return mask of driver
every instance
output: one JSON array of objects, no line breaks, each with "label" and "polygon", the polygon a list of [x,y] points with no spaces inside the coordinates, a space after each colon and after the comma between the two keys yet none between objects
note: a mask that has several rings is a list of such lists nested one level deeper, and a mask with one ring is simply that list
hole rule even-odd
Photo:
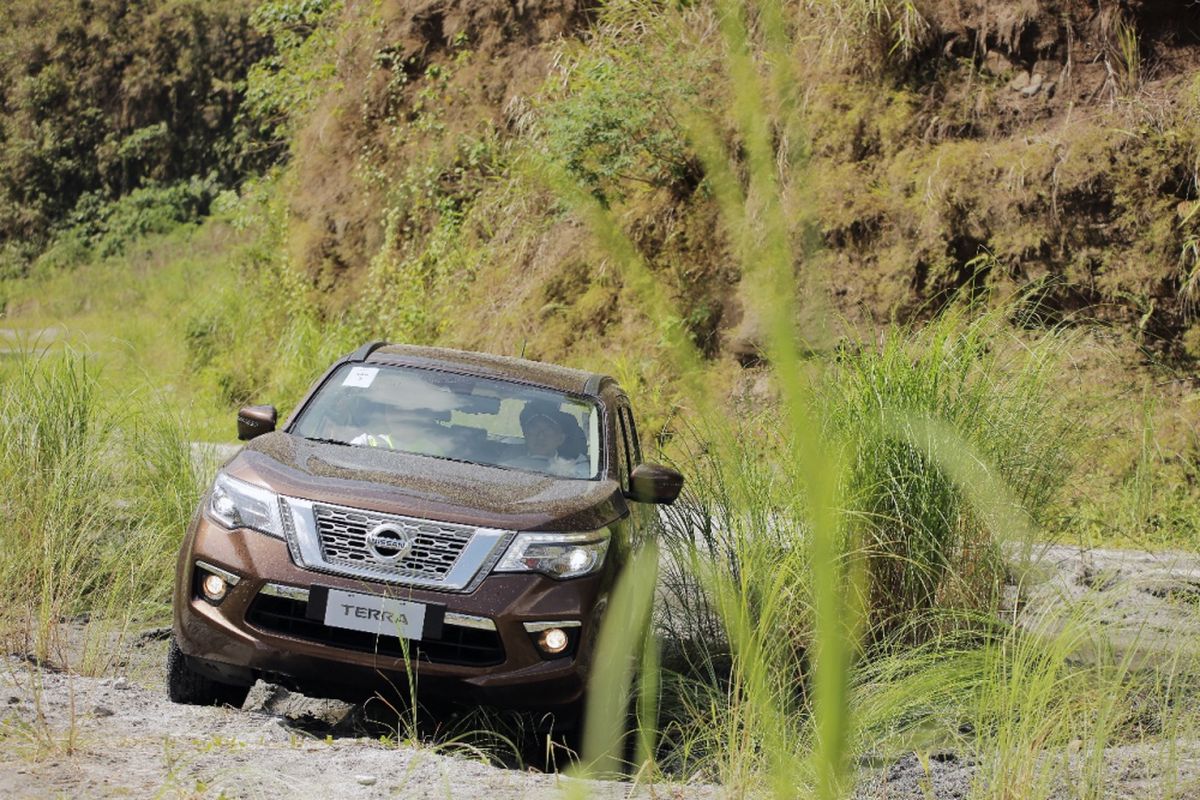
[{"label": "driver", "polygon": [[566,414],[549,403],[529,402],[521,412],[519,418],[524,437],[525,455],[519,461],[517,466],[564,477],[585,477],[589,466],[581,460],[564,458],[559,451],[567,438]]}]

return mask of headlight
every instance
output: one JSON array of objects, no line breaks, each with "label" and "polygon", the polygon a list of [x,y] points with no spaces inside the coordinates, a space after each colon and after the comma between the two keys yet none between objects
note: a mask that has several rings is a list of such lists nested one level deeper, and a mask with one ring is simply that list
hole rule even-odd
[{"label": "headlight", "polygon": [[278,496],[269,490],[230,477],[222,473],[217,476],[209,496],[207,507],[209,515],[225,528],[249,528],[284,539]]},{"label": "headlight", "polygon": [[517,535],[496,567],[494,572],[539,572],[554,578],[572,578],[598,571],[603,565],[609,542],[610,533],[606,528],[601,530],[583,533],[522,533]]}]

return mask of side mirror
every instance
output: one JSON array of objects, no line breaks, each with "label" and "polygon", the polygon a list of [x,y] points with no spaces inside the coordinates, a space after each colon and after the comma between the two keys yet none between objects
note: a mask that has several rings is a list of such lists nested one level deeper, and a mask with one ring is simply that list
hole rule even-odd
[{"label": "side mirror", "polygon": [[238,413],[237,420],[238,440],[247,441],[275,430],[277,421],[277,409],[272,405],[256,405],[242,407]]},{"label": "side mirror", "polygon": [[684,480],[683,476],[677,471],[668,467],[651,463],[642,463],[634,468],[630,477],[631,490],[627,495],[636,501],[663,504],[672,504],[680,493]]}]

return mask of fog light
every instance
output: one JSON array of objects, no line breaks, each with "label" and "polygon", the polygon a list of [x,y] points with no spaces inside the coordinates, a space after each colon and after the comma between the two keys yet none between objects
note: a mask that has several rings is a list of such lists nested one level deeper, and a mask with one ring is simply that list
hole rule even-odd
[{"label": "fog light", "polygon": [[538,639],[539,646],[546,652],[552,654],[562,653],[569,646],[569,638],[566,632],[560,628],[551,628],[542,632]]},{"label": "fog light", "polygon": [[226,594],[228,587],[227,582],[220,576],[213,574],[208,574],[203,580],[201,585],[203,593],[207,599],[213,602],[218,602],[223,599]]}]

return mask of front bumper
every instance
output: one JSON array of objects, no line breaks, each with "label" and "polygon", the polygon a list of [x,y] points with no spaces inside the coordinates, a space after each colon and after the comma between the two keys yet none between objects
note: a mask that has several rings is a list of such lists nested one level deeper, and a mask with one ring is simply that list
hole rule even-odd
[{"label": "front bumper", "polygon": [[[409,687],[414,680],[419,691],[458,700],[521,709],[551,710],[575,706],[582,698],[603,582],[599,575],[564,581],[528,574],[492,574],[468,594],[406,588],[297,568],[284,541],[250,530],[227,531],[198,513],[180,550],[174,601],[174,634],[193,667],[219,680],[247,684],[260,677],[334,695],[366,694],[378,689]],[[307,618],[308,593],[317,586],[445,606],[446,620],[436,638],[409,643],[406,653],[397,638],[346,631]],[[541,653],[525,623],[571,622],[572,645],[563,656],[550,657]],[[207,601],[198,590],[197,561],[238,577],[219,604]]]}]

